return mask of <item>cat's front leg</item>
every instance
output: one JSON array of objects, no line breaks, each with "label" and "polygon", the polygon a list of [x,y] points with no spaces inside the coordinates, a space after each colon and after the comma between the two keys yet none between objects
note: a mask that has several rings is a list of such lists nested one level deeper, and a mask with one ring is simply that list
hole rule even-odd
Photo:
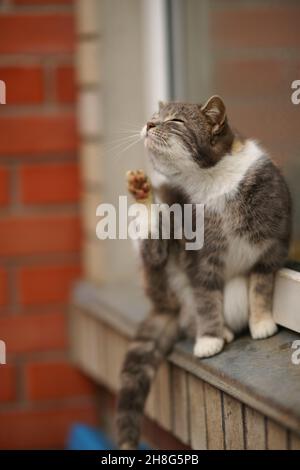
[{"label": "cat's front leg", "polygon": [[274,273],[257,273],[253,272],[250,277],[250,284],[249,297],[250,305],[249,326],[252,338],[255,339],[263,339],[274,335],[278,330],[272,316],[272,304],[274,281]]},{"label": "cat's front leg", "polygon": [[148,177],[145,174],[143,170],[132,170],[127,172],[126,176],[127,178],[127,188],[130,194],[132,195],[136,202],[144,206],[143,211],[136,223],[140,230],[142,234],[141,239],[151,238],[151,229],[152,231],[151,222],[151,207],[153,200],[153,193],[150,181]]},{"label": "cat's front leg", "polygon": [[139,240],[139,251],[145,267],[160,267],[166,262],[168,254],[168,241],[160,236],[160,232],[157,220],[153,217],[151,207],[154,200],[153,190],[149,179],[143,170],[127,171],[127,182],[128,190],[137,202],[144,205],[147,209],[145,218],[139,221],[143,226],[142,232],[147,236]]},{"label": "cat's front leg", "polygon": [[213,356],[221,352],[225,344],[224,333],[223,304],[223,294],[222,290],[216,289],[211,290],[207,288],[197,288],[197,308],[196,331],[196,339],[194,347],[194,355],[199,358],[203,358]]}]

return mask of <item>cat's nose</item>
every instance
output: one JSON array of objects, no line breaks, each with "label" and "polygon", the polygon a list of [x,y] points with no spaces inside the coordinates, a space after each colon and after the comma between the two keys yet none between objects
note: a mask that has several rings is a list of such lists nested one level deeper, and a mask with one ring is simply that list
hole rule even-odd
[{"label": "cat's nose", "polygon": [[151,128],[155,127],[155,124],[153,122],[149,121],[146,126],[148,132]]}]

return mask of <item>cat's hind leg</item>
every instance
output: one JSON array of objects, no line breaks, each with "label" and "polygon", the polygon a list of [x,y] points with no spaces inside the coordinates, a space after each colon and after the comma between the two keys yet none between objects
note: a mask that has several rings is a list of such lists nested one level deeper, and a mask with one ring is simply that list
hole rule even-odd
[{"label": "cat's hind leg", "polygon": [[249,291],[250,305],[250,309],[249,326],[252,338],[255,339],[263,339],[274,335],[278,330],[272,316],[272,304],[274,281],[274,273],[252,273],[250,277],[250,287]]}]

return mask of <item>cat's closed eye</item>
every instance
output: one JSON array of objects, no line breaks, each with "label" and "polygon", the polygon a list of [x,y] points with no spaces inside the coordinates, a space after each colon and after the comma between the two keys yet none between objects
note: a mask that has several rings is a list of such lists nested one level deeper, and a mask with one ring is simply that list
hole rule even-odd
[{"label": "cat's closed eye", "polygon": [[171,119],[167,122],[172,122],[185,123],[185,121],[181,119],[177,118],[173,118],[175,119]]}]

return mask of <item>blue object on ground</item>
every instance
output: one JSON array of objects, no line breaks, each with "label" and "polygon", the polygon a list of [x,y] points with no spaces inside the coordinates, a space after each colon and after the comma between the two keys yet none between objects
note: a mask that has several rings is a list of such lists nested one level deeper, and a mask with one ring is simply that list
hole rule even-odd
[{"label": "blue object on ground", "polygon": [[[70,431],[67,442],[66,450],[116,450],[116,447],[112,440],[105,433],[98,429],[94,428],[88,426],[83,424],[78,423],[73,425]],[[143,450],[149,450],[149,448],[144,444],[138,449]]]},{"label": "blue object on ground", "polygon": [[69,450],[113,450],[116,448],[112,441],[108,438],[106,434],[97,429],[81,424],[76,424],[72,426],[69,436],[68,435],[67,448]]}]

